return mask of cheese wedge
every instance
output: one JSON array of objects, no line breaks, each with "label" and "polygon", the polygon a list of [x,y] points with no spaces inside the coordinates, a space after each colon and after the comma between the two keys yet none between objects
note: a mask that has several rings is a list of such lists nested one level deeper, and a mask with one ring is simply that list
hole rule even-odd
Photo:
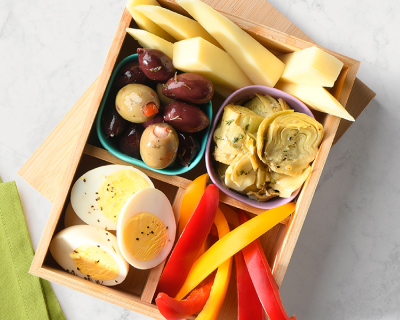
[{"label": "cheese wedge", "polygon": [[283,91],[292,95],[297,98],[303,102],[312,109],[326,113],[351,121],[356,121],[345,109],[336,98],[333,97],[327,90],[322,87],[314,86],[309,86],[297,84],[286,83],[279,81],[275,87]]},{"label": "cheese wedge", "polygon": [[153,0],[128,0],[126,6],[127,9],[131,14],[136,23],[140,28],[160,37],[170,42],[174,42],[176,41],[173,37],[152,21],[144,15],[139,12],[137,12],[134,8],[139,5],[145,5],[160,6],[157,1]]},{"label": "cheese wedge", "polygon": [[273,87],[279,79],[284,69],[285,65],[276,57],[258,42],[234,23],[224,16],[216,11],[212,8],[199,0],[177,0],[176,2],[180,5],[207,30],[231,56],[242,70],[254,84]]},{"label": "cheese wedge", "polygon": [[279,58],[286,66],[280,80],[287,82],[300,84],[327,87],[332,87],[338,76],[343,66],[343,63],[335,57],[324,51],[314,46],[309,48],[308,48],[281,56]]},{"label": "cheese wedge", "polygon": [[219,46],[218,42],[197,22],[191,19],[180,14],[174,12],[170,10],[160,7],[148,5],[142,5],[140,6],[136,6],[135,10],[146,16],[146,17],[150,19],[160,27],[173,36],[177,40],[183,40],[195,37],[201,37],[214,44],[215,45]]},{"label": "cheese wedge", "polygon": [[161,38],[144,30],[129,28],[125,30],[135,39],[136,39],[143,48],[157,49],[163,52],[172,60],[173,56],[173,43],[172,43]]},{"label": "cheese wedge", "polygon": [[173,63],[176,69],[186,72],[192,72],[200,74],[208,78],[215,84],[219,86],[233,91],[246,86],[252,85],[252,83],[245,74],[238,66],[229,54],[202,38],[197,37],[195,38],[179,41],[173,44]]}]

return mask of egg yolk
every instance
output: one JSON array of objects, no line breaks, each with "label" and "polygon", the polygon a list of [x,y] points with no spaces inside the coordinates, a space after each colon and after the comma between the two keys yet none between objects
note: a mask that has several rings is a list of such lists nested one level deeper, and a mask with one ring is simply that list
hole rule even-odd
[{"label": "egg yolk", "polygon": [[131,217],[127,222],[124,228],[123,240],[129,253],[138,261],[149,261],[158,256],[167,243],[168,237],[167,228],[160,218],[151,213],[143,212]]},{"label": "egg yolk", "polygon": [[91,245],[84,245],[75,249],[70,255],[77,269],[78,270],[89,278],[96,280],[109,280],[113,279],[117,277],[119,273],[119,268],[117,263],[111,254],[97,246]]},{"label": "egg yolk", "polygon": [[121,210],[128,198],[141,189],[149,188],[149,184],[141,175],[134,171],[130,170],[119,170],[107,176],[98,191],[97,203],[103,215],[110,220],[115,222],[117,221]]}]

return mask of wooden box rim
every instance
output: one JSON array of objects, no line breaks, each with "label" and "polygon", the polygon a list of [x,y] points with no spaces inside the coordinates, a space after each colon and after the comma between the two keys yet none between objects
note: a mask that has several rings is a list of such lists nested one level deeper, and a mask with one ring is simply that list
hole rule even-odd
[{"label": "wooden box rim", "polygon": [[[130,23],[132,19],[129,13],[125,8],[101,73],[98,79],[91,104],[75,146],[56,196],[47,222],[30,269],[30,273],[79,291],[152,317],[162,319],[156,307],[150,303],[139,299],[132,294],[121,292],[112,288],[96,285],[68,274],[62,275],[58,273],[52,268],[43,265],[53,235],[65,203],[76,170],[83,153],[85,153],[101,158],[101,150],[94,148],[86,143],[106,86],[126,35],[125,29]],[[313,172],[302,190],[308,189],[309,193],[301,192],[297,201],[295,218],[292,217],[289,231],[275,269],[274,274],[278,287],[281,284],[310,204],[317,184],[338,127],[340,119],[327,114],[325,122],[325,136],[318,156],[313,165]],[[288,35],[284,33],[233,15],[223,13],[229,18],[255,37],[262,37],[273,46],[295,49],[300,49],[317,45]],[[344,106],[349,96],[360,63],[357,61],[328,50],[324,50],[334,55],[344,62],[348,69],[339,100]],[[190,181],[177,176],[176,183],[181,188],[186,188]],[[172,1],[168,0],[159,2],[171,6],[178,6]],[[221,202],[229,202],[229,198]],[[236,206],[241,204],[229,203]],[[155,177],[162,180],[164,177]],[[171,177],[166,177],[169,182]],[[150,175],[154,177],[154,172]]]}]

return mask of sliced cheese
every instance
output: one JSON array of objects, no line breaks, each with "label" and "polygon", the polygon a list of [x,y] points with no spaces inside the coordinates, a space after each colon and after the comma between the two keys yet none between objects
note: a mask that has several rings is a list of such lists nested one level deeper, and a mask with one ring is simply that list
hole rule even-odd
[{"label": "sliced cheese", "polygon": [[234,23],[204,3],[198,0],[177,0],[176,2],[180,5],[206,29],[232,57],[242,70],[254,84],[273,87],[279,79],[285,66],[282,62],[258,42]]},{"label": "sliced cheese", "polygon": [[146,5],[135,6],[135,10],[146,16],[146,17],[150,19],[160,27],[173,36],[177,41],[196,37],[201,37],[214,44],[219,46],[218,42],[197,22],[187,17],[164,8],[155,6]]},{"label": "sliced cheese", "polygon": [[172,43],[144,30],[129,28],[125,30],[135,39],[136,39],[143,48],[157,49],[163,52],[172,60],[173,56],[173,43]]},{"label": "sliced cheese", "polygon": [[200,37],[199,37],[176,42],[173,46],[173,63],[176,68],[185,72],[192,72],[200,74],[207,77],[215,84],[223,88],[235,91],[240,88],[251,85],[252,83],[245,74],[238,66],[229,54],[207,41]]},{"label": "sliced cheese", "polygon": [[129,11],[139,28],[140,28],[149,32],[170,42],[175,42],[175,39],[169,34],[155,23],[148,18],[146,16],[135,10],[135,7],[139,5],[145,5],[160,6],[157,1],[153,0],[128,0],[126,6],[127,10]]},{"label": "sliced cheese", "polygon": [[286,66],[280,80],[287,82],[300,84],[327,87],[332,87],[338,76],[343,66],[343,63],[335,57],[324,51],[314,46],[309,48],[308,48],[281,56],[279,58]]},{"label": "sliced cheese", "polygon": [[351,121],[355,120],[345,109],[336,98],[335,98],[325,89],[321,87],[287,83],[279,81],[275,87],[281,90],[294,96],[303,102],[311,108],[315,110],[330,114]]}]

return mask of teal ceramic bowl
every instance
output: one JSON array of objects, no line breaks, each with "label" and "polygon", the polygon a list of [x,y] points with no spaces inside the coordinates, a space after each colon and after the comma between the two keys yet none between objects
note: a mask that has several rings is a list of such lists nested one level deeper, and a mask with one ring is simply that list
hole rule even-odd
[{"label": "teal ceramic bowl", "polygon": [[[210,124],[207,128],[196,134],[196,137],[200,145],[200,149],[197,155],[189,166],[182,166],[176,161],[171,165],[163,169],[155,169],[148,166],[141,160],[129,156],[121,152],[118,148],[117,138],[107,138],[102,128],[101,120],[103,111],[107,102],[109,94],[113,94],[114,90],[112,90],[113,83],[116,76],[119,72],[126,64],[138,61],[138,54],[134,54],[122,60],[114,70],[111,76],[96,117],[96,129],[99,140],[105,149],[118,158],[129,163],[149,170],[167,175],[178,175],[189,171],[197,165],[204,155],[211,126],[212,120],[212,104],[211,102],[197,106],[207,115],[210,120]],[[110,97],[111,100],[115,101],[115,97]]]}]

